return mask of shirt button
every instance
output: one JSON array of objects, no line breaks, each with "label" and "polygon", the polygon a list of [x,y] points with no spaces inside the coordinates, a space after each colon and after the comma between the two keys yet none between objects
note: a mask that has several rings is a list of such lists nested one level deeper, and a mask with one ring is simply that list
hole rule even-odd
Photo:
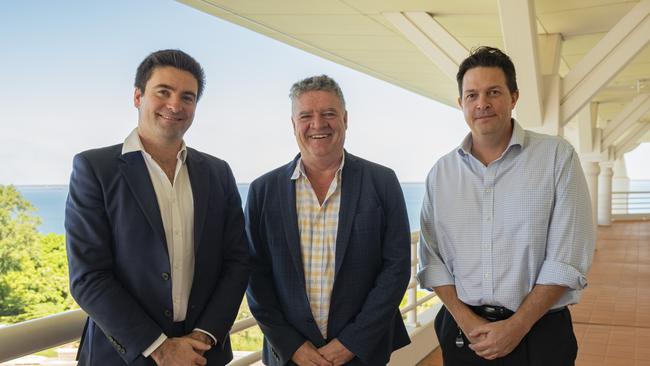
[{"label": "shirt button", "polygon": [[490,193],[491,191],[491,189],[490,188],[486,188],[485,191],[485,193]]},{"label": "shirt button", "polygon": [[491,217],[489,216],[487,216],[486,219],[486,221],[489,221],[487,222],[491,221]]},{"label": "shirt button", "polygon": [[487,279],[489,278],[489,272],[488,272],[484,274],[484,278]]}]

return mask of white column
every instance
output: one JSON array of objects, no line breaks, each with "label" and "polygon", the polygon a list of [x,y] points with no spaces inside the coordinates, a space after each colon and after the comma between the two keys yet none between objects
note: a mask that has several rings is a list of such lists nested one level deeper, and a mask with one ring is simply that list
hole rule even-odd
[{"label": "white column", "polygon": [[600,162],[600,172],[598,186],[598,225],[610,226],[612,222],[611,218],[612,208],[612,185],[613,169],[614,161]]},{"label": "white column", "polygon": [[597,223],[598,203],[598,176],[600,172],[600,168],[598,162],[588,161],[583,161],[582,165],[585,175],[591,199],[592,211],[594,225],[598,224]]}]

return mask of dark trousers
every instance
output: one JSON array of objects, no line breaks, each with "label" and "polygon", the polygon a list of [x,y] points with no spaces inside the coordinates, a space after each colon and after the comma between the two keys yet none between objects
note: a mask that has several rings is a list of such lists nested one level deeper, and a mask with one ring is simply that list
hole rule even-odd
[{"label": "dark trousers", "polygon": [[573,330],[570,312],[566,309],[544,315],[531,329],[518,346],[508,355],[491,361],[482,358],[474,353],[468,346],[469,342],[464,334],[462,335],[464,344],[461,348],[457,347],[455,341],[459,332],[457,324],[444,305],[436,316],[434,325],[442,352],[444,366],[573,366],[577,355],[577,342]]}]

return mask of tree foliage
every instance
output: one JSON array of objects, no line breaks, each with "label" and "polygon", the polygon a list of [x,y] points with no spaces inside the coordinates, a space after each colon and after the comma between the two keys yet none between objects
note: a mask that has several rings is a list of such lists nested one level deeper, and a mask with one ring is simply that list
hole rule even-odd
[{"label": "tree foliage", "polygon": [[40,234],[37,229],[41,221],[35,213],[32,205],[22,197],[15,187],[0,185],[0,323],[13,323],[64,311],[75,307],[74,302],[69,293],[68,276],[64,236],[55,234]]}]

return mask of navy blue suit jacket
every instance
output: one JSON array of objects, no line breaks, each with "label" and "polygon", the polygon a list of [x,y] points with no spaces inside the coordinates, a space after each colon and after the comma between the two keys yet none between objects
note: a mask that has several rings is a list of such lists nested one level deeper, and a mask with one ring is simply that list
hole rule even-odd
[{"label": "navy blue suit jacket", "polygon": [[410,236],[408,218],[401,188],[394,172],[387,168],[346,153],[342,177],[341,198],[335,257],[335,278],[331,298],[328,324],[327,339],[323,338],[314,320],[307,297],[296,211],[295,184],[290,178],[297,164],[297,157],[291,163],[270,172],[254,181],[250,186],[246,209],[246,233],[249,240],[252,268],[247,295],[249,306],[265,336],[263,360],[268,365],[290,365],[292,355],[308,339],[318,348],[336,338],[357,357],[349,364],[379,365],[388,363],[392,351],[411,343],[399,311],[399,305],[410,278]]},{"label": "navy blue suit jacket", "polygon": [[65,214],[65,222],[71,293],[81,308],[89,314],[79,354],[79,365],[155,364],[140,354],[163,333],[172,336],[184,335],[196,328],[211,332],[220,342],[205,354],[210,365],[222,365],[232,359],[228,333],[236,316],[248,280],[249,268],[241,202],[231,170],[225,161],[188,148],[186,161],[194,199],[194,223],[195,269],[184,329],[173,323],[170,266],[165,235],[156,195],[141,152],[133,152],[122,155],[122,144],[84,152],[75,156]]}]

